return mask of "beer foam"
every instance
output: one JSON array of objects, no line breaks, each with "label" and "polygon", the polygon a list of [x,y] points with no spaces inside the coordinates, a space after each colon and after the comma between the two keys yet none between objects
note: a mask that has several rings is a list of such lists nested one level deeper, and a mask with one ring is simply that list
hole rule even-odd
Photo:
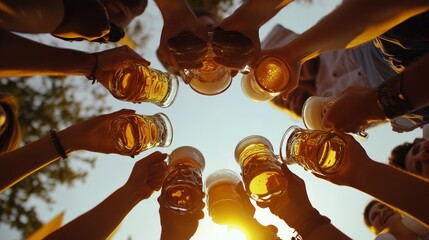
[{"label": "beer foam", "polygon": [[320,97],[314,96],[309,98],[308,98],[304,104],[302,112],[302,116],[304,124],[308,129],[317,130],[323,130],[324,128],[322,124],[323,104],[326,98],[324,97]]},{"label": "beer foam", "polygon": [[263,136],[255,135],[251,135],[241,140],[237,145],[234,153],[236,161],[239,163],[240,159],[240,155],[247,146],[254,144],[262,144],[266,146],[272,150],[274,148],[273,147],[270,141],[264,137]]},{"label": "beer foam", "polygon": [[191,159],[195,160],[195,162],[199,164],[202,171],[205,167],[205,159],[201,152],[197,149],[193,147],[189,146],[181,146],[183,147],[179,147],[172,151],[169,157],[170,164],[176,160],[185,159]]},{"label": "beer foam", "polygon": [[254,71],[251,71],[251,72],[245,75],[243,75],[241,83],[242,90],[244,94],[252,100],[261,102],[268,101],[274,97],[268,92],[260,87],[256,82],[254,74]]}]

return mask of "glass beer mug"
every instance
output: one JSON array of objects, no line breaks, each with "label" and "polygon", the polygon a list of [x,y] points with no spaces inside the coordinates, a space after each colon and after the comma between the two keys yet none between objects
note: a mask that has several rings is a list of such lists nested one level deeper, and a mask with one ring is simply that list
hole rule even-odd
[{"label": "glass beer mug", "polygon": [[161,201],[168,209],[180,215],[190,213],[196,211],[201,207],[202,199],[204,196],[202,178],[202,172],[205,166],[205,159],[201,152],[196,148],[188,146],[183,146],[173,150],[169,156],[168,168],[161,192]]},{"label": "glass beer mug", "polygon": [[145,66],[135,62],[127,61],[117,66],[115,73],[108,83],[108,89],[113,96],[118,99],[135,103],[150,102],[162,107],[168,107],[174,102],[178,89],[178,79],[175,75],[154,69],[149,66]]},{"label": "glass beer mug", "polygon": [[247,74],[243,75],[241,84],[243,92],[251,99],[257,101],[268,101],[272,99],[276,96],[282,93],[287,87],[289,83],[290,75],[290,68],[288,64],[282,60],[278,58],[274,57],[269,57],[265,56],[259,60],[255,67]]},{"label": "glass beer mug", "polygon": [[235,157],[242,170],[243,181],[248,195],[256,201],[263,202],[269,202],[274,197],[279,195],[285,191],[287,184],[286,180],[281,169],[281,163],[273,152],[272,144],[264,137],[257,135],[252,135],[241,140],[237,145],[235,149]]},{"label": "glass beer mug", "polygon": [[331,132],[319,130],[310,130],[301,128],[297,126],[292,126],[287,129],[281,141],[280,154],[281,159],[288,164],[297,164],[303,167],[307,170],[322,175],[328,175],[335,174],[344,164],[347,151],[347,146],[343,139]]},{"label": "glass beer mug", "polygon": [[205,182],[207,197],[207,203],[208,211],[209,215],[215,223],[220,224],[233,224],[234,222],[239,220],[239,218],[235,218],[236,216],[240,216],[244,210],[243,209],[241,197],[237,190],[237,186],[241,181],[241,177],[236,173],[228,169],[221,169],[211,174],[207,177]]},{"label": "glass beer mug", "polygon": [[223,65],[219,64],[214,61],[215,54],[214,54],[212,45],[211,41],[213,33],[209,32],[209,36],[210,40],[208,44],[208,48],[202,67],[198,69],[184,69],[181,73],[183,79],[185,83],[189,84],[192,89],[198,93],[205,95],[216,95],[221,93],[228,89],[232,83],[231,70]]},{"label": "glass beer mug", "polygon": [[168,117],[162,113],[158,113],[154,115],[141,115],[135,114],[123,115],[113,120],[109,129],[109,140],[112,145],[120,154],[124,155],[133,156],[138,154],[141,152],[154,147],[167,147],[171,144],[173,136],[173,132],[171,123]]}]

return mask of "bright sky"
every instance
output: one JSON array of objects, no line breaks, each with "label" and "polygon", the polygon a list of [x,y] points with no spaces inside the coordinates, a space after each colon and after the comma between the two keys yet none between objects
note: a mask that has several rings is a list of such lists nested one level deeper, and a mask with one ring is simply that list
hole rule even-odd
[{"label": "bright sky", "polygon": [[[197,94],[188,86],[181,83],[176,101],[171,107],[164,109],[151,104],[136,105],[109,97],[108,102],[115,111],[124,108],[134,108],[139,114],[151,115],[161,111],[170,118],[173,125],[174,137],[172,145],[167,148],[156,148],[142,153],[134,159],[117,155],[87,154],[98,157],[95,169],[90,169],[89,175],[85,183],[76,185],[72,188],[60,188],[53,194],[56,202],[47,208],[43,205],[38,208],[42,220],[48,221],[65,209],[64,222],[68,222],[96,205],[118,188],[127,180],[135,161],[156,150],[168,153],[180,146],[189,145],[198,148],[206,158],[206,167],[203,173],[203,178],[218,169],[227,168],[239,173],[240,169],[234,158],[234,148],[241,139],[250,135],[261,135],[270,140],[277,152],[283,132],[292,124],[303,126],[302,121],[292,119],[289,115],[274,108],[267,103],[253,102],[242,93],[240,85],[241,75],[237,75],[230,88],[222,94],[210,97]],[[363,208],[371,197],[352,188],[337,186],[315,177],[298,166],[290,166],[291,170],[306,181],[308,195],[314,207],[332,220],[333,224],[353,239],[373,239],[374,237],[363,224],[362,217]],[[155,193],[150,199],[140,202],[126,217],[113,238],[119,240],[129,238],[154,240],[159,238],[161,229],[159,221],[157,197],[160,193]],[[312,5],[293,3],[286,7],[274,18],[260,29],[261,40],[275,24],[279,23],[299,33],[312,25],[339,3],[338,0],[323,1],[319,0]],[[362,143],[371,158],[385,162],[392,148],[401,143],[412,140],[417,136],[421,136],[421,130],[400,134],[392,132],[389,125],[385,125],[369,130],[370,139]],[[137,48],[138,52],[151,62],[154,68],[163,69],[155,55],[162,25],[162,18],[152,0],[144,14],[134,21],[143,21],[144,32],[150,32],[150,38],[145,48]],[[212,223],[205,210],[206,217],[200,221],[199,228],[192,239],[204,240],[238,239],[234,237],[227,238],[223,227]],[[290,239],[292,231],[288,226],[265,210],[257,209],[256,218],[263,224],[274,224],[280,229],[279,236],[283,239]],[[2,239],[18,239],[15,234],[0,228]],[[101,85],[89,86],[87,87],[101,87]],[[72,156],[68,161],[74,161]],[[80,168],[85,166],[75,165]],[[85,78],[84,84],[88,84]]]}]

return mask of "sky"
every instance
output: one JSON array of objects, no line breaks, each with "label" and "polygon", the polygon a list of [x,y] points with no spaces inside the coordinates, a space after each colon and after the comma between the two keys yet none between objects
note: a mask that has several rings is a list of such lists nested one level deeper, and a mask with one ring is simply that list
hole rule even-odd
[{"label": "sky", "polygon": [[[169,153],[178,147],[186,145],[195,147],[201,151],[206,160],[206,166],[203,172],[203,179],[218,169],[227,168],[239,173],[240,169],[234,158],[234,148],[240,140],[250,135],[261,135],[269,139],[278,153],[281,138],[285,130],[292,125],[304,126],[301,120],[294,119],[287,114],[266,103],[252,101],[243,94],[240,86],[241,74],[234,78],[230,88],[218,96],[202,96],[181,82],[175,102],[169,108],[161,108],[149,103],[136,105],[118,100],[109,95],[107,102],[114,111],[124,108],[135,109],[137,113],[148,115],[163,112],[170,118],[173,126],[173,142],[168,148],[156,148],[140,153],[135,159],[114,154],[82,153],[98,158],[95,169],[88,169],[89,175],[84,183],[75,184],[72,188],[60,187],[53,193],[56,203],[46,206],[33,199],[42,220],[48,221],[65,210],[64,223],[68,222],[96,205],[125,183],[135,162],[154,151],[160,151]],[[315,177],[298,166],[291,165],[290,169],[305,181],[309,198],[314,207],[322,214],[329,217],[334,225],[353,239],[374,239],[373,234],[363,225],[362,215],[364,207],[372,198],[364,193],[349,187],[335,185]],[[159,221],[157,198],[160,192],[156,192],[151,198],[140,202],[126,217],[112,239],[119,240],[130,238],[151,240],[160,238],[161,227]],[[339,3],[339,0],[315,0],[313,5],[294,2],[283,9],[260,29],[260,38],[262,39],[277,22],[299,33],[310,27]],[[369,139],[361,143],[371,158],[381,162],[386,162],[391,149],[397,145],[421,136],[421,130],[401,134],[391,131],[390,125],[384,125],[368,130]],[[145,32],[150,32],[150,37],[146,45],[135,50],[151,62],[154,68],[164,70],[156,57],[155,51],[158,45],[162,24],[162,19],[159,11],[153,1],[148,1],[148,6],[145,12],[131,23],[141,21]],[[225,227],[212,223],[205,208],[205,218],[200,221],[198,229],[192,239],[216,240],[227,239]],[[277,226],[281,239],[290,239],[293,230],[267,210],[257,208],[256,217],[263,225],[272,224]],[[0,227],[0,239],[19,239],[14,232]],[[89,168],[75,162],[75,168]],[[98,87],[90,85],[83,77],[83,84],[93,87]],[[66,45],[66,47],[74,47],[79,45]],[[72,155],[67,161],[73,161]]]}]

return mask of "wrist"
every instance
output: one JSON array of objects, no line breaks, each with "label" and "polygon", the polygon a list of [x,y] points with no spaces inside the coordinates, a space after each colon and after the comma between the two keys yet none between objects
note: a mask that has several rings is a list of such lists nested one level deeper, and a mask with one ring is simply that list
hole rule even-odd
[{"label": "wrist", "polygon": [[294,227],[293,227],[297,233],[302,239],[306,239],[307,236],[312,232],[318,228],[322,226],[331,222],[330,219],[325,216],[321,215],[316,209],[314,209],[306,215],[305,216],[304,221],[299,224],[298,226]]},{"label": "wrist", "polygon": [[384,82],[377,88],[376,93],[377,102],[379,107],[383,112],[386,118],[390,120],[405,114],[408,112],[413,110],[413,107],[407,97],[404,93],[403,86],[403,80],[404,76],[403,72],[388,80]]}]

